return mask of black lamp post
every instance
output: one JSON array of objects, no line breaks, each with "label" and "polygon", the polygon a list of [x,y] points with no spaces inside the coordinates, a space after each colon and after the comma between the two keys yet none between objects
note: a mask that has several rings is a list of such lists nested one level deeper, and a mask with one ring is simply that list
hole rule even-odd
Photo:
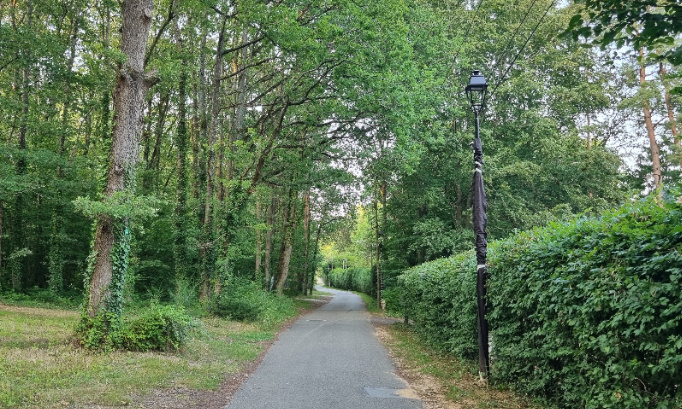
[{"label": "black lamp post", "polygon": [[465,89],[471,108],[475,115],[475,137],[473,145],[474,153],[473,202],[473,228],[475,235],[475,244],[477,264],[477,294],[478,316],[479,374],[482,380],[487,379],[489,374],[489,345],[488,324],[486,318],[486,291],[487,271],[486,267],[487,247],[487,235],[486,231],[487,217],[487,207],[482,172],[483,159],[482,146],[479,133],[479,114],[484,109],[488,85],[484,77],[479,70],[474,70],[469,79],[469,83]]}]

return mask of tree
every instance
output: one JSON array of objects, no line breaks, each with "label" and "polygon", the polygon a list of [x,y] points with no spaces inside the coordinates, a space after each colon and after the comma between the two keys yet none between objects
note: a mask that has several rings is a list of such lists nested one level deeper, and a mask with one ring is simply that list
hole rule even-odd
[{"label": "tree", "polygon": [[[151,0],[126,0],[122,5],[122,24],[120,48],[126,59],[119,64],[114,92],[114,125],[107,180],[103,201],[113,204],[118,200],[130,200],[135,194],[136,167],[139,153],[139,135],[144,96],[155,80],[144,69],[145,54],[154,5]],[[126,214],[115,216],[110,213],[103,213],[98,216],[93,248],[93,270],[90,277],[88,299],[82,325],[87,328],[93,325],[99,317],[103,323],[101,339],[106,340],[116,328],[122,312],[122,291],[128,264],[131,237],[129,221],[130,215]]]},{"label": "tree", "polygon": [[649,48],[664,45],[669,48],[658,55],[676,66],[682,64],[682,45],[675,45],[676,40],[682,31],[682,4],[675,0],[581,0],[585,7],[584,13],[580,12],[571,19],[567,32],[571,32],[574,38],[582,37],[591,38],[596,42],[604,47],[611,44],[621,47],[626,44],[631,45],[634,49]]}]

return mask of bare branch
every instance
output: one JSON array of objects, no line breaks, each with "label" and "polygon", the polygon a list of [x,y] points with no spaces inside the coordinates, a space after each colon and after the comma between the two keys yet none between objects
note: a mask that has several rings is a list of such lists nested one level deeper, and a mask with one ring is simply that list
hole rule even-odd
[{"label": "bare branch", "polygon": [[174,19],[175,15],[174,9],[176,5],[177,0],[175,0],[170,3],[166,19],[159,30],[152,43],[148,51],[144,61],[144,66],[146,67],[149,61],[160,38],[172,20]]}]

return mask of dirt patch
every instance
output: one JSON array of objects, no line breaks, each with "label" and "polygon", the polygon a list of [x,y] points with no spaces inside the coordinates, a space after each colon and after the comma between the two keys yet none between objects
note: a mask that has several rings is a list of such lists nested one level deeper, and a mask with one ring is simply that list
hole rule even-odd
[{"label": "dirt patch", "polygon": [[419,369],[410,368],[404,360],[396,356],[392,351],[390,347],[393,343],[393,339],[385,326],[401,320],[389,322],[391,319],[379,317],[375,317],[371,320],[375,325],[376,334],[379,339],[387,348],[396,366],[397,374],[408,382],[411,388],[419,399],[423,402],[426,409],[463,409],[468,407],[461,404],[448,401],[445,396],[446,391],[434,377],[420,373]]},{"label": "dirt patch", "polygon": [[217,390],[202,391],[185,388],[178,388],[155,390],[136,401],[137,407],[147,409],[219,409],[223,408],[230,402],[232,397],[246,379],[253,373],[265,356],[270,347],[274,341],[268,341],[266,347],[257,360],[251,362],[244,367],[241,372],[229,375],[221,384]]},{"label": "dirt patch", "polygon": [[374,327],[381,325],[391,325],[397,323],[403,322],[403,319],[393,317],[389,317],[378,315],[372,314],[370,317],[370,322],[376,326]]},{"label": "dirt patch", "polygon": [[[410,387],[423,402],[426,409],[479,409],[484,407],[491,409],[522,409],[539,408],[527,399],[507,391],[500,390],[480,382],[479,378],[472,373],[453,357],[439,356],[424,348],[418,348],[408,353],[402,341],[398,339],[403,330],[383,324],[375,324],[376,335],[387,348],[396,366],[396,374],[407,381]],[[372,319],[373,322],[383,322],[382,316]],[[411,349],[413,343],[420,341],[416,340],[409,342]]]}]

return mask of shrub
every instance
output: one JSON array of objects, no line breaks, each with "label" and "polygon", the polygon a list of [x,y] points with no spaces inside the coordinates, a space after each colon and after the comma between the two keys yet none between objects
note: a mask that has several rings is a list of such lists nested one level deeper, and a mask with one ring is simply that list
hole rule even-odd
[{"label": "shrub", "polygon": [[24,293],[18,293],[12,292],[0,293],[0,301],[6,304],[31,307],[44,308],[57,308],[76,309],[82,301],[82,294],[75,292],[57,294],[51,290],[36,287],[26,290]]},{"label": "shrub", "polygon": [[214,296],[207,308],[210,314],[239,321],[259,322],[267,326],[295,315],[297,311],[292,300],[286,297],[267,292],[261,289],[259,284],[245,279],[231,278],[218,296]]},{"label": "shrub", "polygon": [[[492,381],[503,383],[562,408],[672,409],[681,407],[682,361],[682,206],[670,203],[663,209],[651,201],[627,205],[599,218],[580,218],[570,222],[554,224],[492,243],[489,250],[488,315],[492,337]],[[477,349],[476,333],[475,262],[472,252],[414,267],[399,278],[404,292],[406,310],[418,331],[430,341],[467,358],[475,357]]]},{"label": "shrub", "polygon": [[264,296],[263,292],[257,283],[244,280],[233,280],[229,284],[222,289],[221,293],[213,297],[208,308],[210,313],[216,316],[233,319],[239,321],[257,321],[261,315],[265,307]]},{"label": "shrub", "polygon": [[192,329],[197,328],[197,323],[186,314],[183,307],[165,306],[154,304],[146,312],[130,321],[124,323],[121,332],[121,347],[127,350],[136,351],[176,351],[185,346],[190,337]]}]

